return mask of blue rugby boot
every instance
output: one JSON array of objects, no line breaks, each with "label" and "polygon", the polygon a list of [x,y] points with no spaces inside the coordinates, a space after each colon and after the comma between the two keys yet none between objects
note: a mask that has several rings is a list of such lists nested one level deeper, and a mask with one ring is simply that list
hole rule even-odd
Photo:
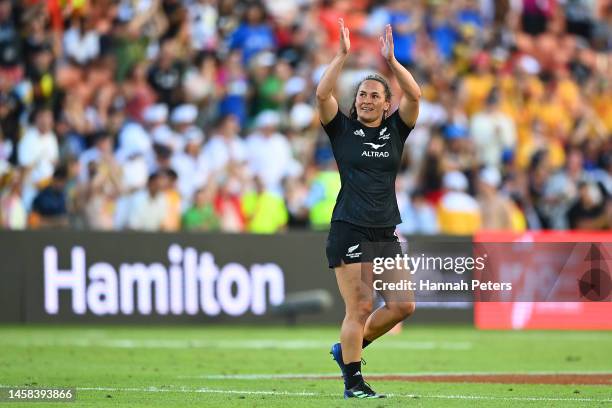
[{"label": "blue rugby boot", "polygon": [[346,376],[345,371],[346,367],[343,361],[341,345],[340,343],[335,343],[331,348],[330,353],[332,356],[333,360],[335,360],[339,367],[341,371],[345,384],[346,384],[346,380],[345,378]]}]

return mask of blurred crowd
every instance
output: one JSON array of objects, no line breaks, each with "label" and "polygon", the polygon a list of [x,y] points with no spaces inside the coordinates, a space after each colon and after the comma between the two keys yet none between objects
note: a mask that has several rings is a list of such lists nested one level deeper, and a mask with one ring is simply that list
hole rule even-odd
[{"label": "blurred crowd", "polygon": [[327,228],[340,183],[329,142],[323,132],[314,107],[314,92],[320,76],[338,48],[338,17],[343,17],[351,33],[351,54],[335,91],[343,109],[348,112],[356,82],[371,72],[380,72],[392,82],[394,106],[399,102],[399,89],[380,55],[378,37],[389,22],[393,26],[396,58],[413,72],[423,91],[418,122],[408,139],[396,185],[403,234],[470,234],[480,230],[571,229],[598,230],[612,228],[612,23],[612,0],[267,0],[259,1],[217,0],[0,0],[0,228],[16,229],[61,226],[81,229],[170,231],[185,230],[272,233],[292,228]]}]

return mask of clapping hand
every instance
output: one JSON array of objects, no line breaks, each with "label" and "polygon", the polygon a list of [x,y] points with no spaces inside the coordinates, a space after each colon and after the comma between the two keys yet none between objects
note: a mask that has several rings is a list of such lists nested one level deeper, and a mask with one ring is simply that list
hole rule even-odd
[{"label": "clapping hand", "polygon": [[340,29],[340,53],[343,55],[347,55],[350,49],[350,44],[349,29],[344,26],[344,21],[341,17],[338,21]]},{"label": "clapping hand", "polygon": [[392,31],[391,24],[386,24],[384,36],[380,36],[379,38],[381,46],[381,53],[387,61],[392,61],[394,57],[394,47]]}]

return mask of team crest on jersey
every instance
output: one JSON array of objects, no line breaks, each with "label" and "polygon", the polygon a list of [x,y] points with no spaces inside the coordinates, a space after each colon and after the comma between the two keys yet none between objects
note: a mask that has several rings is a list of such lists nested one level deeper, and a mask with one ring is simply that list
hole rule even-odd
[{"label": "team crest on jersey", "polygon": [[387,132],[387,127],[384,127],[379,133],[380,136],[377,138],[380,140],[386,140],[390,139],[390,134],[385,134],[386,130]]},{"label": "team crest on jersey", "polygon": [[364,133],[363,129],[359,129],[355,131],[354,130],[354,134],[359,136],[361,137],[365,137],[365,131]]}]

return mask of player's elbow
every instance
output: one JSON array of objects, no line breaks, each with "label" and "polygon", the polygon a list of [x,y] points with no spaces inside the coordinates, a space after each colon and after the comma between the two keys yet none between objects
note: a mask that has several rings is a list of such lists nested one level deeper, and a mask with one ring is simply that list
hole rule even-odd
[{"label": "player's elbow", "polygon": [[315,95],[316,99],[319,103],[327,101],[331,96],[331,92],[328,92],[317,88]]},{"label": "player's elbow", "polygon": [[421,90],[418,86],[413,89],[406,95],[411,101],[419,103],[417,102],[419,102],[422,95],[422,91]]}]

